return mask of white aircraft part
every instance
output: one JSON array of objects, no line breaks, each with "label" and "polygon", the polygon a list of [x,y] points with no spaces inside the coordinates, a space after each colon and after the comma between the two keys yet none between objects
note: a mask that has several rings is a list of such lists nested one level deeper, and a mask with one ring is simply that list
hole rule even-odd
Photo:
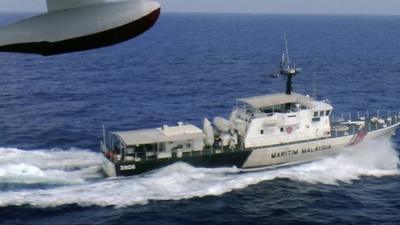
[{"label": "white aircraft part", "polygon": [[53,11],[66,9],[77,8],[84,6],[90,5],[107,2],[107,0],[46,0],[47,7],[48,11]]},{"label": "white aircraft part", "polygon": [[[127,24],[140,18],[148,14],[157,9],[159,5],[152,1],[134,1],[130,2],[121,2],[109,3],[74,9],[52,12],[15,23],[0,29],[0,33],[9,34],[0,36],[0,45],[10,44],[18,42],[35,42],[46,41],[53,42],[82,36],[103,31]],[[103,15],[113,15],[105,17]]]},{"label": "white aircraft part", "polygon": [[[74,48],[73,50],[63,49],[64,52],[80,50],[80,44],[83,50],[97,48],[96,43],[101,43],[99,47],[105,46],[117,43],[139,35],[152,26],[157,19],[159,14],[160,6],[157,2],[149,0],[121,1],[116,1],[101,3],[103,1],[97,0],[83,0],[79,5],[77,0],[72,0],[71,3],[65,3],[61,4],[62,0],[48,0],[49,5],[52,10],[59,8],[69,8],[63,10],[51,11],[45,14],[30,18],[11,24],[0,29],[0,51],[23,52],[46,54],[49,49],[55,47],[61,48],[65,47],[65,43],[57,43],[63,41],[89,37],[90,40],[76,40],[67,47]],[[100,4],[89,5],[95,2]],[[53,46],[55,42],[58,46]],[[58,54],[57,49],[54,54]],[[84,7],[78,7],[86,4]]]}]

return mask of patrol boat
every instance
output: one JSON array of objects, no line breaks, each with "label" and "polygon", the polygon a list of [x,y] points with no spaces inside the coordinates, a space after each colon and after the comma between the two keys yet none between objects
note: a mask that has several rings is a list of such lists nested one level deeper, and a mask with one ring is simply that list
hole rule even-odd
[{"label": "patrol boat", "polygon": [[107,138],[103,127],[103,139],[101,143],[101,147],[103,158],[102,168],[106,176],[126,176],[135,175],[154,170],[179,162],[184,162],[197,167],[215,168],[220,167],[236,167],[244,170],[301,163],[340,153],[347,146],[355,145],[365,140],[386,136],[393,135],[400,124],[400,113],[389,113],[384,117],[378,112],[376,116],[370,116],[370,112],[358,113],[354,120],[350,114],[345,120],[343,113],[336,122],[333,113],[333,107],[326,101],[318,101],[310,97],[296,93],[292,93],[292,78],[297,73],[287,73],[286,92],[282,93],[239,99],[237,108],[235,108],[228,119],[217,117],[211,122],[205,117],[202,130],[194,125],[180,122],[175,126],[169,126],[165,125],[159,128],[117,132],[110,132]]}]

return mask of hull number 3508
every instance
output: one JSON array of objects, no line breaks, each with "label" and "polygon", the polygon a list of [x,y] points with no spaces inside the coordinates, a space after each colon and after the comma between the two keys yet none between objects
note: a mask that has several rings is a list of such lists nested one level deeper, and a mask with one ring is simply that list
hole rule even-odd
[{"label": "hull number 3508", "polygon": [[134,170],[136,169],[136,166],[134,165],[121,165],[120,168],[121,171]]}]

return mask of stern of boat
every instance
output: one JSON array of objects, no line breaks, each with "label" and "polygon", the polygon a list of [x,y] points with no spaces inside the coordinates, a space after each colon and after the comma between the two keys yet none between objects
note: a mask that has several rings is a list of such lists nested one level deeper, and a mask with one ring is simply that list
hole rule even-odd
[{"label": "stern of boat", "polygon": [[116,177],[116,168],[114,163],[108,158],[103,154],[102,155],[102,170],[105,175],[109,177]]},{"label": "stern of boat", "polygon": [[112,158],[110,154],[112,152],[108,150],[106,145],[104,141],[101,141],[100,144],[101,153],[102,157],[102,164],[101,166],[103,174],[109,177],[115,177],[117,176],[116,167],[115,163],[111,160]]}]

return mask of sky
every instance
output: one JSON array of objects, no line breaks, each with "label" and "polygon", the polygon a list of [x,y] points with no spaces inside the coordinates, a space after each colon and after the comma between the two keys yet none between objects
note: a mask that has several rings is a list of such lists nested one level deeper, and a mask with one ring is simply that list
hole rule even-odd
[{"label": "sky", "polygon": [[[161,3],[163,12],[192,12],[235,13],[260,13],[299,14],[366,14],[389,15],[400,15],[400,0],[157,0]],[[46,11],[46,7],[45,0],[0,0],[0,11],[14,12],[16,11],[20,12],[22,11],[37,12]]]}]

